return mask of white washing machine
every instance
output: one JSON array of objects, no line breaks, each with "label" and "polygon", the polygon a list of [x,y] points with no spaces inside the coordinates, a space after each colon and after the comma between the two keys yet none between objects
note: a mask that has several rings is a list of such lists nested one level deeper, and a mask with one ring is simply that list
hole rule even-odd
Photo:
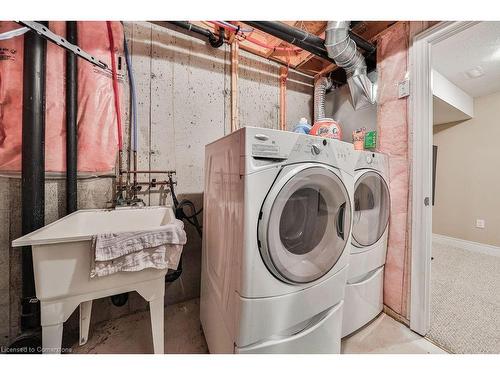
[{"label": "white washing machine", "polygon": [[375,318],[383,310],[383,293],[384,267],[386,259],[388,232],[388,227],[390,212],[390,195],[388,185],[389,166],[387,155],[365,151],[355,151],[359,156],[355,169],[354,206],[351,252],[344,305],[344,315],[342,331],[342,337],[347,336]]},{"label": "white washing machine", "polygon": [[352,144],[284,131],[246,127],[206,146],[201,296],[200,301],[200,317],[210,353],[339,353],[344,296],[351,235],[355,156]]}]

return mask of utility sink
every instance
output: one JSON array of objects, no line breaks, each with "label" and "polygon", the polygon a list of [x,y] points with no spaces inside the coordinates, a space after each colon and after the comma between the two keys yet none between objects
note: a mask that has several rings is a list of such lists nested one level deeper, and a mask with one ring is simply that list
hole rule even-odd
[{"label": "utility sink", "polygon": [[75,309],[80,305],[80,346],[87,342],[92,300],[135,290],[150,304],[154,346],[155,353],[163,353],[163,332],[164,278],[168,270],[148,269],[136,272],[120,272],[109,276],[90,278],[90,270],[93,253],[91,245],[92,236],[96,234],[154,230],[173,222],[175,216],[171,207],[144,207],[138,208],[99,209],[79,210],[12,242],[12,247],[32,246],[33,264],[36,294],[41,306],[42,344],[45,353],[61,353],[62,329],[64,323]]}]

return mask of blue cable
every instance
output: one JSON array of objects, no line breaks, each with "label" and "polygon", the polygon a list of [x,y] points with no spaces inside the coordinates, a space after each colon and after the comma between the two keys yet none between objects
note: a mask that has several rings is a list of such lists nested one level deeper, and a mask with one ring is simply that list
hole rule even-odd
[{"label": "blue cable", "polygon": [[136,95],[135,84],[132,70],[132,66],[127,43],[126,38],[124,38],[124,51],[129,79],[132,107],[132,143],[131,147],[133,151],[137,151],[137,114]]}]

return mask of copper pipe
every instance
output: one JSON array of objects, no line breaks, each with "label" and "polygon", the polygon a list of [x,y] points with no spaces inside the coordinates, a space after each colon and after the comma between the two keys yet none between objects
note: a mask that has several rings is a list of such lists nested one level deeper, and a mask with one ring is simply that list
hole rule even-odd
[{"label": "copper pipe", "polygon": [[124,170],[120,172],[123,174],[150,174],[148,173],[155,174],[164,174],[175,173],[175,171],[171,170],[142,170],[126,171]]},{"label": "copper pipe", "polygon": [[170,183],[167,181],[158,181],[156,182],[137,182],[136,185],[166,185]]},{"label": "copper pipe", "polygon": [[282,130],[286,130],[286,86],[288,74],[288,68],[283,66],[281,67],[280,68],[280,75],[279,79],[280,85],[280,110],[279,129]]}]

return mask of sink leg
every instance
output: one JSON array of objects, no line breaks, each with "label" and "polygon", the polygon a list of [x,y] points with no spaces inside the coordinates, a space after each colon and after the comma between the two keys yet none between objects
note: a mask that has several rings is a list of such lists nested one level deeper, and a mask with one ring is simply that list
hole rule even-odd
[{"label": "sink leg", "polygon": [[145,300],[149,302],[150,312],[152,331],[154,351],[155,354],[164,354],[164,304],[165,282],[164,276],[155,280],[149,281],[137,286],[136,290]]},{"label": "sink leg", "polygon": [[63,329],[63,322],[53,325],[42,326],[42,343],[43,353],[52,354],[60,354],[61,352],[62,339]]},{"label": "sink leg", "polygon": [[81,302],[79,307],[80,313],[80,323],[79,325],[80,333],[79,346],[86,344],[88,339],[89,329],[91,316],[92,306],[92,300],[90,301]]},{"label": "sink leg", "polygon": [[153,300],[149,302],[151,322],[152,334],[153,338],[154,354],[164,354],[164,301],[163,296]]}]

